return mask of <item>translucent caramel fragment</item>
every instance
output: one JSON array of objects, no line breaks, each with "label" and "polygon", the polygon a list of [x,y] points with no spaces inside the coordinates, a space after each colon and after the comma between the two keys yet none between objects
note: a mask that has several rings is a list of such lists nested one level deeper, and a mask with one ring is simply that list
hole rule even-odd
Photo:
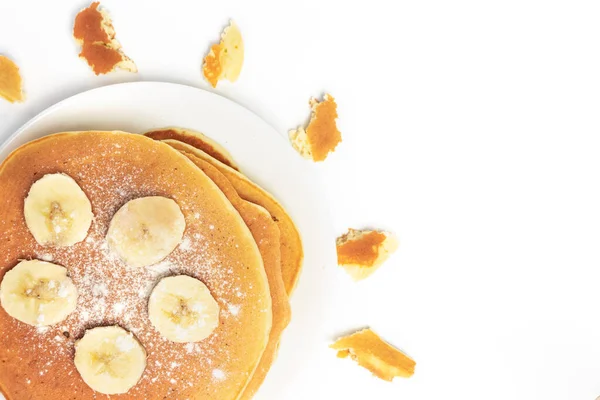
[{"label": "translucent caramel fragment", "polygon": [[324,100],[320,102],[313,98],[310,101],[312,112],[311,120],[306,128],[300,127],[296,130],[290,130],[289,135],[292,145],[303,157],[317,162],[325,160],[330,152],[334,151],[338,144],[342,141],[341,134],[337,127],[336,120],[338,116],[337,111],[337,105],[334,98],[328,94],[325,94]]},{"label": "translucent caramel fragment", "polygon": [[244,57],[244,43],[238,26],[232,20],[229,25],[223,32],[221,36],[221,40],[219,44],[212,45],[210,51],[204,60],[203,73],[208,82],[215,88],[219,80],[226,79],[233,83],[238,79],[243,65]]},{"label": "translucent caramel fragment", "polygon": [[120,52],[102,43],[84,43],[80,56],[86,60],[96,75],[109,73],[114,69],[116,65],[123,61],[123,58]]},{"label": "translucent caramel fragment", "polygon": [[411,377],[414,373],[416,362],[408,356],[382,339],[370,329],[365,329],[351,335],[340,338],[329,347],[338,351],[337,356],[340,358],[345,358],[349,356],[361,366],[367,369],[379,378],[388,381],[392,381],[394,377],[403,377],[407,378]]},{"label": "translucent caramel fragment", "polygon": [[75,19],[73,35],[77,42],[82,46],[82,50],[79,56],[85,60],[96,75],[109,73],[118,68],[132,72],[138,72],[134,62],[123,53],[120,43],[115,39],[115,32],[110,18],[108,14],[105,10],[99,9],[99,2],[94,2],[88,7],[79,12]]},{"label": "translucent caramel fragment", "polygon": [[364,279],[377,270],[389,256],[397,249],[398,245],[397,239],[392,233],[367,230],[359,230],[349,229],[348,233],[338,238],[336,241],[338,264],[343,267],[350,276],[356,281]]},{"label": "translucent caramel fragment", "polygon": [[221,44],[216,44],[211,47],[209,54],[205,57],[204,62],[203,72],[205,77],[212,87],[216,87],[217,84],[222,74],[222,66],[220,61],[220,57],[223,47]]},{"label": "translucent caramel fragment", "polygon": [[22,91],[22,82],[18,66],[10,59],[4,56],[0,56],[0,96],[12,103],[17,102],[22,102],[24,99]]},{"label": "translucent caramel fragment", "polygon": [[[114,37],[114,30],[106,13],[102,13],[98,8],[99,6],[99,2],[94,2],[89,7],[84,9],[77,14],[74,25],[74,30],[73,34],[76,40],[77,40],[81,43],[87,42],[91,43],[96,42],[109,43]],[[112,33],[113,38],[109,36],[109,32]]]}]

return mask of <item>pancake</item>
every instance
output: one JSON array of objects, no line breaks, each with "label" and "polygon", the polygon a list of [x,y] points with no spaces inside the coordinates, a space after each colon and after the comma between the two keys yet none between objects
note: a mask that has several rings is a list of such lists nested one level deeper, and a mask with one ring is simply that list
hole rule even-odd
[{"label": "pancake", "polygon": [[[168,139],[162,141],[177,149],[189,152],[210,163],[218,169],[232,184],[238,193],[243,199],[262,206],[270,213],[280,229],[281,235],[281,246],[282,274],[287,293],[291,295],[295,287],[301,271],[303,259],[303,250],[300,235],[292,219],[274,197],[242,174],[216,159],[193,144],[187,144],[178,139],[187,139],[192,135],[182,136],[177,131],[171,130],[169,135],[178,140]],[[159,137],[160,135],[153,132],[148,132],[144,135],[151,137]]]},{"label": "pancake", "polygon": [[[110,398],[93,391],[83,382],[74,365],[74,342],[82,337],[86,329],[103,325],[118,325],[132,332],[148,352],[147,367],[140,381],[128,393],[110,397],[122,399],[237,399],[245,388],[266,349],[271,327],[272,313],[269,286],[259,249],[244,221],[219,188],[185,156],[166,145],[141,136],[119,132],[58,133],[29,143],[11,154],[0,167],[0,192],[3,196],[3,205],[0,209],[0,279],[21,259],[44,259],[66,267],[79,293],[77,308],[65,321],[54,326],[37,328],[17,321],[0,308],[0,390],[8,400],[30,398],[59,399]],[[144,268],[128,267],[107,250],[105,237],[111,217],[128,200],[149,195],[166,196],[177,202],[186,219],[184,239],[178,248],[159,264]],[[32,183],[46,174],[63,172],[75,179],[90,200],[95,217],[86,240],[66,248],[43,247],[37,244],[24,222],[23,201]],[[152,327],[147,314],[147,301],[152,288],[162,276],[187,274],[204,282],[221,308],[219,327],[205,340],[195,343],[176,343],[166,340]]]},{"label": "pancake", "polygon": [[276,223],[272,219],[270,214],[262,207],[243,200],[226,177],[210,164],[187,152],[181,152],[203,171],[217,185],[240,214],[242,218],[249,228],[260,250],[269,283],[272,305],[273,318],[269,341],[258,366],[252,378],[243,394],[242,399],[251,399],[260,387],[276,357],[279,341],[283,331],[289,323],[291,316],[291,311],[288,297],[284,285],[281,272],[280,233]]},{"label": "pancake", "polygon": [[147,132],[144,135],[156,140],[174,139],[183,142],[203,151],[222,163],[238,171],[240,170],[232,157],[226,149],[218,143],[200,132],[173,127],[169,127]]}]

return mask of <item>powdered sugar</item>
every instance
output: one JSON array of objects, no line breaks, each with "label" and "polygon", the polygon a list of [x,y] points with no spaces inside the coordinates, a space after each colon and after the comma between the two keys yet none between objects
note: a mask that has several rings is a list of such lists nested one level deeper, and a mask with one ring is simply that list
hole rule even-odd
[{"label": "powdered sugar", "polygon": [[235,305],[229,304],[228,307],[228,311],[229,311],[231,315],[237,316],[238,315],[240,311],[240,307],[239,305]]},{"label": "powdered sugar", "polygon": [[219,369],[213,369],[212,374],[213,378],[217,380],[221,380],[225,379],[225,374],[223,370]]},{"label": "powdered sugar", "polygon": [[48,262],[52,262],[54,259],[54,257],[49,253],[45,253],[38,255],[38,259]]},{"label": "powdered sugar", "polygon": [[117,338],[115,343],[118,349],[123,352],[128,352],[134,349],[136,345],[135,339],[131,336],[127,335],[128,336],[120,336]]},{"label": "powdered sugar", "polygon": [[[35,247],[34,252],[40,259],[49,260],[66,267],[78,293],[77,309],[57,326],[33,328],[19,324],[19,334],[23,339],[21,353],[30,357],[22,361],[36,360],[30,367],[46,380],[55,379],[59,370],[63,377],[70,377],[65,383],[83,385],[72,362],[75,342],[82,337],[86,330],[98,326],[119,325],[134,335],[116,345],[125,352],[137,339],[144,347],[148,355],[146,370],[139,384],[127,393],[134,398],[142,398],[147,392],[141,390],[152,383],[158,388],[172,388],[180,390],[188,385],[198,387],[198,382],[209,382],[212,376],[217,382],[240,379],[240,374],[228,373],[227,368],[237,368],[236,363],[244,351],[244,343],[236,342],[237,335],[244,330],[241,320],[228,315],[237,315],[236,306],[227,305],[230,300],[242,304],[245,296],[253,295],[242,282],[247,267],[239,263],[244,261],[242,256],[231,256],[236,263],[233,270],[231,259],[221,256],[223,247],[235,255],[236,234],[225,235],[218,212],[195,212],[197,205],[178,192],[183,178],[172,177],[180,172],[167,171],[151,185],[146,186],[143,168],[120,167],[117,157],[99,171],[96,165],[87,165],[72,176],[82,187],[91,201],[95,218],[85,240],[70,247],[62,248]],[[176,250],[161,262],[145,268],[130,268],[111,252],[105,238],[112,215],[130,199],[148,195],[165,195],[175,199],[186,216],[185,238]],[[190,275],[204,282],[222,310],[222,319],[218,328],[205,340],[195,343],[174,343],[161,336],[148,320],[147,305],[150,292],[162,277],[179,274]],[[265,305],[249,301],[242,314],[258,313]],[[39,376],[21,376],[22,382],[39,381]],[[145,154],[143,158],[153,159],[152,154]],[[169,393],[176,399],[179,391]],[[128,170],[127,174],[117,173],[122,169]],[[202,197],[200,190],[195,198]],[[240,241],[241,248],[246,245]]]},{"label": "powdered sugar", "polygon": [[191,242],[189,238],[184,238],[180,244],[179,247],[180,250],[185,251],[189,251],[191,248]]},{"label": "powdered sugar", "polygon": [[121,316],[126,307],[126,303],[124,302],[120,302],[115,304],[114,304],[112,308],[114,315]]},{"label": "powdered sugar", "polygon": [[105,297],[108,293],[108,288],[107,284],[103,282],[93,284],[91,289],[94,297]]}]

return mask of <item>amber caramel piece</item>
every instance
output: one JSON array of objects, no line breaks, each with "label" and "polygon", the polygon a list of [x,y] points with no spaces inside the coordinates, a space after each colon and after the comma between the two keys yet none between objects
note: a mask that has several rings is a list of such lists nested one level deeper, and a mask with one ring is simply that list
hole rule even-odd
[{"label": "amber caramel piece", "polygon": [[204,60],[203,71],[203,75],[213,87],[217,86],[218,81],[226,79],[233,83],[238,79],[243,65],[244,57],[244,45],[240,30],[234,21],[230,21],[230,25],[222,32],[220,43],[212,45],[210,51]]},{"label": "amber caramel piece", "polygon": [[338,116],[337,111],[337,105],[334,98],[330,94],[325,94],[324,100],[320,102],[314,98],[310,100],[310,105],[312,109],[312,117],[306,129],[300,127],[296,130],[292,130],[288,133],[293,146],[303,157],[317,162],[325,160],[330,152],[334,151],[338,144],[342,141],[341,134],[337,127],[336,120]]},{"label": "amber caramel piece", "polygon": [[110,73],[115,67],[118,64],[123,60],[123,58],[120,52],[101,43],[84,43],[80,56],[86,60],[96,75]]},{"label": "amber caramel piece", "polygon": [[20,75],[18,66],[10,59],[4,56],[0,56],[0,96],[12,103],[17,102],[22,102],[24,98],[22,91],[22,80]]},{"label": "amber caramel piece", "polygon": [[354,280],[358,281],[367,277],[380,267],[387,258],[397,249],[398,245],[397,239],[392,233],[367,230],[359,230],[349,229],[348,233],[338,238],[336,243],[338,262]]},{"label": "amber caramel piece", "polygon": [[73,34],[78,43],[82,46],[82,50],[79,55],[81,58],[85,59],[96,75],[109,73],[118,68],[133,72],[137,72],[137,68],[132,60],[123,53],[120,43],[116,40],[113,25],[107,12],[99,8],[99,2],[94,2],[88,7],[79,12],[75,19]]},{"label": "amber caramel piece", "polygon": [[205,57],[204,62],[203,72],[205,77],[212,87],[216,87],[222,73],[222,66],[220,62],[220,57],[223,47],[221,44],[216,44],[211,47],[209,54]]},{"label": "amber caramel piece", "polygon": [[[76,40],[80,41],[82,43],[87,42],[89,43],[98,42],[107,43],[114,39],[108,35],[106,22],[108,22],[108,26],[112,27],[110,24],[110,20],[106,20],[104,15],[98,10],[99,2],[94,2],[89,7],[84,9],[78,13],[75,19],[73,34]],[[114,30],[112,32],[114,35]]]},{"label": "amber caramel piece", "polygon": [[337,355],[340,358],[345,358],[349,356],[361,366],[367,369],[379,378],[388,381],[392,381],[394,377],[402,377],[407,378],[411,377],[414,373],[416,362],[408,356],[382,339],[370,329],[365,329],[350,335],[341,338],[329,346],[333,349],[338,350]]}]

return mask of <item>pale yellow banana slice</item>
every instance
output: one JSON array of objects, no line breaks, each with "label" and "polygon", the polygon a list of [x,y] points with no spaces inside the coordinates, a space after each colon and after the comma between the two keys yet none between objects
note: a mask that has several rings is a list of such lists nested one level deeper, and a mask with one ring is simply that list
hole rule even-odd
[{"label": "pale yellow banana slice", "polygon": [[133,334],[118,326],[106,326],[87,330],[83,338],[76,342],[74,363],[84,382],[94,390],[104,394],[123,394],[137,384],[145,371],[147,354],[144,348]]},{"label": "pale yellow banana slice", "polygon": [[24,214],[27,226],[37,242],[42,245],[69,246],[82,241],[86,238],[89,229],[93,218],[91,203],[86,195],[74,179],[65,174],[58,173],[45,175],[32,185],[24,204]]},{"label": "pale yellow banana slice", "polygon": [[67,269],[52,263],[36,260],[28,261],[22,261],[6,273],[0,285],[0,302],[5,311],[14,318],[30,325],[39,326],[53,325],[66,319],[76,309],[78,293],[72,281],[67,275]]},{"label": "pale yellow banana slice", "polygon": [[181,343],[201,341],[210,335],[219,324],[219,306],[204,283],[189,276],[183,275],[163,278],[152,291],[148,304],[149,319],[159,333],[171,341]]},{"label": "pale yellow banana slice", "polygon": [[132,200],[123,205],[113,217],[108,230],[107,239],[110,249],[115,252],[129,265],[135,267],[141,267],[151,265],[160,261],[170,254],[181,242],[186,225],[184,216],[175,200],[157,196],[152,196]]}]

